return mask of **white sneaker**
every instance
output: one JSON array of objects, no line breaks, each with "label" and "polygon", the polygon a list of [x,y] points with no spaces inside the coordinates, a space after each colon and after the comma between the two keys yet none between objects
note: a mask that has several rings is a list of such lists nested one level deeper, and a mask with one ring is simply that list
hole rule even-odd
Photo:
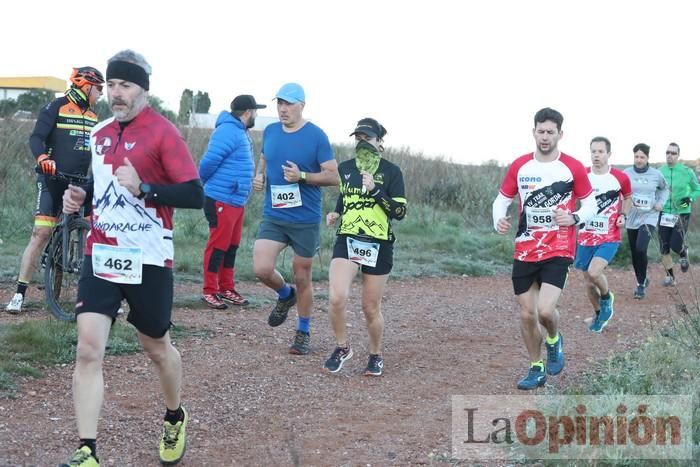
[{"label": "white sneaker", "polygon": [[6,311],[7,311],[13,314],[18,314],[21,310],[24,298],[22,294],[16,292],[13,297],[6,307]]}]

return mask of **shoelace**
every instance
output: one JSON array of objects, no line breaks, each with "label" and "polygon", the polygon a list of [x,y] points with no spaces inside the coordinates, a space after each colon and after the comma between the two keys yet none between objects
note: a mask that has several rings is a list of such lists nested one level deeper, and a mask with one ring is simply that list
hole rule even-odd
[{"label": "shoelace", "polygon": [[558,347],[558,342],[552,345],[547,345],[548,358],[551,360],[556,360],[558,352],[557,353]]},{"label": "shoelace", "polygon": [[76,452],[71,460],[69,465],[74,466],[78,466],[91,457],[92,455],[81,450]]},{"label": "shoelace", "polygon": [[172,425],[166,422],[164,432],[163,438],[164,444],[167,449],[171,449],[175,448],[178,441],[181,424],[181,421],[174,425]]},{"label": "shoelace", "polygon": [[339,361],[340,360],[342,355],[347,354],[349,351],[349,347],[336,347],[332,355],[331,354],[331,359]]},{"label": "shoelace", "polygon": [[307,337],[307,336],[301,333],[297,333],[295,337],[295,344],[304,345]]}]

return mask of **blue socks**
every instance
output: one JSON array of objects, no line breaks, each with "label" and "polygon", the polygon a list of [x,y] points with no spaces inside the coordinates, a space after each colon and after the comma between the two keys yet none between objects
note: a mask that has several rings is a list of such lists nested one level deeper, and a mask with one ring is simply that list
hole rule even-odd
[{"label": "blue socks", "polygon": [[309,317],[303,317],[299,316],[298,321],[297,330],[307,333],[307,334],[310,333],[310,324],[311,318]]},{"label": "blue socks", "polygon": [[276,291],[280,300],[286,300],[291,294],[291,288],[286,282],[281,289],[276,290]]}]

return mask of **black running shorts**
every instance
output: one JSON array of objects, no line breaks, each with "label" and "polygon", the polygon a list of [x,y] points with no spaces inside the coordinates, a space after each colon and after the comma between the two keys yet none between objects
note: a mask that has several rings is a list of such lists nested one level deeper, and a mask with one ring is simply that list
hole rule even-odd
[{"label": "black running shorts", "polygon": [[173,269],[151,265],[143,265],[142,284],[121,284],[108,281],[94,276],[91,256],[85,256],[78,288],[78,297],[76,307],[76,315],[86,312],[93,312],[109,316],[115,321],[122,301],[126,300],[130,309],[127,319],[139,332],[153,338],[162,338],[171,326],[171,319],[173,299]]},{"label": "black running shorts", "polygon": [[548,283],[562,290],[566,283],[569,267],[572,263],[572,259],[563,257],[555,257],[543,261],[535,262],[526,262],[514,260],[512,272],[512,280],[515,295],[519,295],[528,291],[533,283],[537,282],[540,286],[543,283]]},{"label": "black running shorts", "polygon": [[[389,241],[365,238],[361,237],[351,236],[351,238],[356,238],[362,241],[376,243],[380,244],[376,266],[372,267],[364,265],[360,266],[362,273],[370,275],[386,275],[390,273],[393,267],[393,243]],[[348,259],[347,239],[348,235],[338,235],[333,248],[332,258],[341,258]]]}]

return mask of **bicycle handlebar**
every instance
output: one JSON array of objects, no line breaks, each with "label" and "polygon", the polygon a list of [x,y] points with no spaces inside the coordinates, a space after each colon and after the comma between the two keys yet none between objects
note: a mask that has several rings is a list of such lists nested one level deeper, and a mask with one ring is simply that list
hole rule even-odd
[{"label": "bicycle handlebar", "polygon": [[78,174],[74,174],[58,171],[54,174],[46,174],[42,172],[37,168],[35,168],[35,172],[51,179],[67,182],[74,185],[83,187],[84,186],[89,185],[92,181],[90,177]]}]

